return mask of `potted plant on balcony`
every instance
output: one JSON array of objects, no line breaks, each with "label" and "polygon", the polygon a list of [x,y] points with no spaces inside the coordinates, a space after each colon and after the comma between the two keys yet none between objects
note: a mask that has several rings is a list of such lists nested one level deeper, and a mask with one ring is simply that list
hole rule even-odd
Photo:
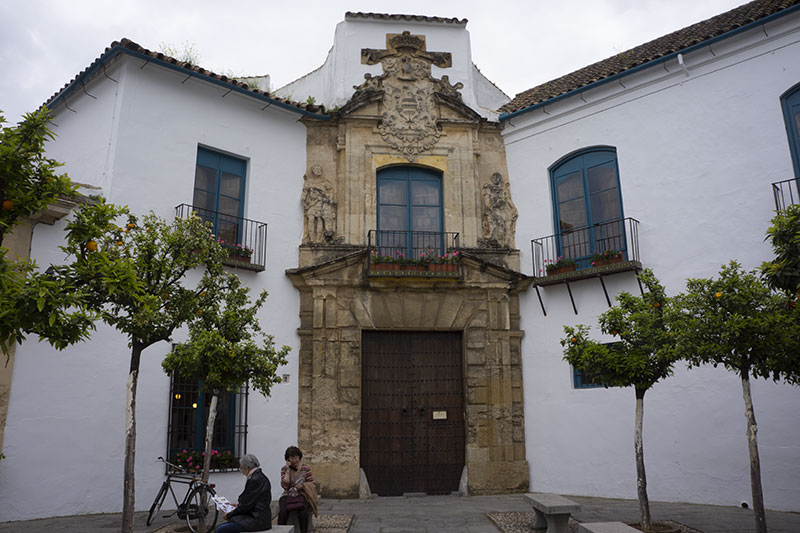
[{"label": "potted plant on balcony", "polygon": [[[395,256],[379,254],[377,250],[372,250],[370,253],[370,270],[399,270],[399,262],[400,258]],[[403,255],[396,252],[398,256]]]},{"label": "potted plant on balcony", "polygon": [[596,267],[617,263],[624,261],[624,254],[622,251],[611,249],[601,252],[593,254],[591,260],[591,266]]},{"label": "potted plant on balcony", "polygon": [[238,243],[230,243],[221,239],[218,239],[219,244],[228,251],[230,260],[248,263],[250,263],[253,253],[253,249],[245,245]]},{"label": "potted plant on balcony", "polygon": [[434,249],[430,249],[420,254],[419,264],[423,266],[422,270],[426,270],[434,272],[454,272],[458,271],[457,264],[459,257],[459,252],[457,251],[446,253],[443,255],[439,255]]},{"label": "potted plant on balcony", "polygon": [[555,260],[545,260],[545,268],[547,276],[554,275],[574,271],[578,268],[574,259],[559,257]]}]

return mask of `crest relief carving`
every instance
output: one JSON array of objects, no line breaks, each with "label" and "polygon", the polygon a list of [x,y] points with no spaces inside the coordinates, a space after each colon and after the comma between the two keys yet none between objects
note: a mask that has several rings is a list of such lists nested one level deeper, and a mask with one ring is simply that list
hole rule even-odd
[{"label": "crest relief carving", "polygon": [[431,76],[431,64],[444,69],[452,66],[452,55],[447,52],[428,52],[426,48],[425,35],[413,35],[406,31],[401,34],[386,34],[387,49],[362,49],[362,63],[372,65],[380,63],[384,73],[376,77],[366,73],[364,83],[355,87],[354,99],[382,94],[382,114],[378,129],[383,140],[413,163],[418,155],[433,148],[442,134],[438,119],[435,92],[461,101],[459,90],[464,87],[462,83],[451,84],[447,76],[437,79]]}]

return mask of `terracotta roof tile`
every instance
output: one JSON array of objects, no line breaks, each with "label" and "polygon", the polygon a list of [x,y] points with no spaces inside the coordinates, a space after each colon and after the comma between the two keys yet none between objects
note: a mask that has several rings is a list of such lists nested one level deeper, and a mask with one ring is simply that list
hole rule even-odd
[{"label": "terracotta roof tile", "polygon": [[364,12],[346,12],[345,19],[367,18],[383,20],[393,20],[409,22],[428,22],[445,23],[462,25],[466,25],[468,21],[466,18],[462,19],[454,18],[446,18],[431,16],[412,15],[402,14],[391,14]]},{"label": "terracotta roof tile", "polygon": [[[119,41],[114,41],[105,50],[103,56],[116,47],[121,47],[155,59],[169,63],[187,71],[191,71],[244,90],[253,94],[267,97],[282,104],[315,114],[326,114],[325,107],[297,102],[281,98],[256,88],[250,88],[247,83],[211,71],[189,62],[183,62],[159,52],[153,52],[126,38]],[[101,60],[102,56],[94,61],[71,80],[65,86],[50,97],[43,105],[50,105],[55,99],[76,82],[87,76],[99,75],[99,71],[93,72]]]},{"label": "terracotta roof tile", "polygon": [[776,13],[799,3],[800,0],[756,0],[729,11],[651,41],[520,93],[500,110],[505,113],[511,113],[532,106],[651,61],[679,51]]}]

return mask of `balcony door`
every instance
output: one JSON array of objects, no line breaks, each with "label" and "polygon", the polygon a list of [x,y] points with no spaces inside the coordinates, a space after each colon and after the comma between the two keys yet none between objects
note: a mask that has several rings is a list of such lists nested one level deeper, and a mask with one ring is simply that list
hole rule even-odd
[{"label": "balcony door", "polygon": [[786,124],[787,132],[794,169],[795,183],[800,187],[800,84],[798,84],[784,94],[781,99]]},{"label": "balcony door", "polygon": [[398,166],[379,170],[377,176],[377,201],[378,205],[377,220],[378,225],[377,244],[381,255],[400,256],[416,259],[421,254],[431,250],[438,254],[444,254],[442,195],[442,182],[440,173],[429,169],[407,166]]},{"label": "balcony door", "polygon": [[580,268],[588,267],[592,254],[612,250],[627,252],[616,155],[614,148],[599,148],[583,151],[564,160],[551,169],[556,238],[559,256],[578,260]]},{"label": "balcony door", "polygon": [[244,160],[199,147],[197,157],[193,203],[194,209],[199,216],[213,225],[214,234],[221,240],[229,244],[240,244],[242,240],[242,222],[246,164]]}]

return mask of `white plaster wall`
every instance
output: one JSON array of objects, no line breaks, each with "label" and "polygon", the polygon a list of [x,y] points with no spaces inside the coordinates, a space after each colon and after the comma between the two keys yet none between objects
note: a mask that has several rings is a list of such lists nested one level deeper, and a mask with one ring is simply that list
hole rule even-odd
[{"label": "white plaster wall", "polygon": [[48,156],[65,164],[60,171],[66,172],[73,181],[95,187],[106,187],[113,152],[112,139],[118,123],[116,106],[121,85],[120,78],[125,74],[118,61],[113,61],[107,66],[106,73],[108,78],[101,75],[86,82],[85,91],[79,89],[67,98],[66,106],[61,105],[53,109],[52,130],[56,136],[55,141],[47,144]]},{"label": "white plaster wall", "polygon": [[495,86],[493,90],[472,63],[470,37],[464,25],[434,22],[413,22],[356,18],[346,20],[337,24],[333,45],[324,64],[317,69],[277,90],[276,95],[298,101],[305,101],[308,96],[313,96],[317,104],[324,104],[330,108],[344,105],[352,96],[354,88],[364,82],[364,74],[369,73],[375,76],[382,74],[381,64],[369,65],[361,64],[361,50],[365,48],[386,49],[386,34],[401,33],[405,31],[425,35],[427,51],[448,52],[452,54],[452,67],[444,69],[432,66],[432,74],[436,79],[448,74],[451,85],[461,82],[465,86],[461,91],[464,103],[486,118],[495,119],[497,115],[491,104],[500,98],[497,93],[503,94]]},{"label": "white plaster wall", "polygon": [[[520,212],[517,228],[524,272],[532,273],[530,239],[553,234],[552,205],[548,166],[574,151],[600,144],[617,148],[624,215],[640,220],[640,251],[643,264],[653,269],[673,295],[685,289],[685,278],[715,276],[721,264],[736,258],[749,270],[770,257],[771,249],[762,241],[775,209],[770,184],[793,175],[779,96],[800,81],[800,17],[795,15],[686,56],[687,77],[673,60],[666,67],[658,66],[596,89],[566,100],[507,120],[505,133],[512,192]],[[596,316],[608,308],[598,279],[589,279],[571,284],[579,314],[574,315],[565,285],[540,288],[547,314],[544,318],[534,288],[521,297],[527,456],[530,465],[532,490],[582,495],[636,498],[633,440],[634,398],[633,389],[573,389],[570,366],[562,360],[563,325],[590,324],[599,337]],[[751,501],[743,400],[739,378],[723,369],[703,368],[688,371],[681,363],[672,377],[656,385],[645,397],[644,443],[650,500],[736,505]],[[800,388],[755,379],[753,390],[766,507],[773,509],[800,511],[800,427],[794,421],[800,405]],[[639,291],[632,273],[606,277],[610,294]]]},{"label": "white plaster wall", "polygon": [[[247,451],[258,456],[273,485],[273,498],[279,497],[279,474],[285,448],[296,443],[298,321],[298,295],[283,271],[297,266],[297,248],[302,231],[300,198],[305,167],[305,127],[297,121],[300,115],[273,107],[260,111],[264,104],[232,93],[223,97],[225,89],[195,80],[183,82],[184,76],[151,64],[140,70],[141,60],[126,58],[116,84],[107,80],[90,90],[97,100],[85,98],[69,105],[79,112],[62,111],[58,114],[60,137],[49,147],[49,154],[64,160],[71,175],[79,181],[91,181],[83,176],[105,176],[95,181],[112,203],[127,204],[134,213],[144,214],[151,210],[161,217],[172,218],[176,204],[191,203],[198,144],[229,153],[248,160],[245,217],[269,223],[266,272],[238,271],[256,295],[263,288],[271,293],[259,317],[264,330],[275,335],[276,344],[292,346],[287,367],[278,371],[291,375],[289,383],[275,386],[269,399],[252,390],[249,399]],[[0,479],[0,521],[121,510],[124,431],[124,400],[130,353],[125,337],[100,324],[91,341],[57,352],[33,338],[18,348],[13,378]],[[164,342],[148,348],[142,356],[137,403],[136,510],[148,509],[163,479],[163,467],[154,460],[165,454],[170,381],[159,365],[170,344]],[[40,265],[64,260],[57,246],[62,242],[65,220],[53,226],[36,226],[31,253]],[[243,487],[244,478],[237,473],[212,474],[219,492],[235,500]],[[174,340],[185,338],[184,330]],[[189,284],[200,275],[193,273]]]}]

